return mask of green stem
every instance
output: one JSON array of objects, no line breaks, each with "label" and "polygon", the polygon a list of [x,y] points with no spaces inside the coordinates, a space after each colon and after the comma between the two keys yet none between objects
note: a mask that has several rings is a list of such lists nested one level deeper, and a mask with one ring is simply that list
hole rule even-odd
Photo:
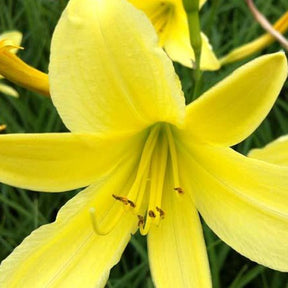
[{"label": "green stem", "polygon": [[192,91],[192,99],[198,98],[200,90],[200,85],[202,73],[200,69],[201,50],[202,46],[201,31],[200,27],[199,10],[199,0],[183,0],[183,5],[186,12],[189,29],[190,42],[194,52],[195,57],[195,61],[193,63],[193,68],[194,88]]}]

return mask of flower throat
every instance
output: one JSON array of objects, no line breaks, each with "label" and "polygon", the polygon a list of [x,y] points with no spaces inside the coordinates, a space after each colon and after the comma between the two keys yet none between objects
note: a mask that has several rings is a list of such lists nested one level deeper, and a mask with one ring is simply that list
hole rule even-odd
[{"label": "flower throat", "polygon": [[[170,125],[168,124],[158,123],[151,128],[145,141],[134,180],[128,193],[125,195],[112,194],[112,197],[123,204],[123,207],[119,207],[116,214],[107,221],[105,227],[100,227],[95,216],[95,211],[92,207],[90,211],[93,226],[96,233],[102,235],[108,234],[117,224],[124,213],[130,211],[138,218],[138,227],[142,235],[147,235],[152,224],[157,226],[165,217],[165,212],[162,208],[162,194],[164,191],[165,179],[167,176],[167,169],[170,169],[173,175],[174,188],[170,188],[180,195],[184,193],[179,184],[179,179],[178,162],[175,144]],[[174,191],[165,191],[166,194]]]}]

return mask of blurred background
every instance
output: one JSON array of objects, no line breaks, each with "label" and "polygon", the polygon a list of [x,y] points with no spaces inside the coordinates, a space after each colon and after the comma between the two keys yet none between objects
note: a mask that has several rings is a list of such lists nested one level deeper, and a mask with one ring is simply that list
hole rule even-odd
[{"label": "blurred background", "polygon": [[[18,52],[18,56],[31,65],[47,73],[49,60],[51,36],[62,11],[65,7],[67,0],[0,0],[0,34],[5,31],[17,29],[23,33],[22,45],[25,49]],[[78,191],[59,193],[37,193],[0,184],[0,260],[4,259],[31,231],[43,224],[53,221],[59,208]],[[226,245],[204,224],[204,229],[212,275],[214,288],[240,288],[244,287],[259,288],[288,288],[288,274],[277,272],[256,264],[243,257]],[[217,56],[223,56],[233,49],[255,39],[264,33],[259,24],[255,21],[244,0],[208,0],[201,12],[201,23],[202,29],[208,37]],[[50,99],[14,86],[21,96],[17,99],[0,93],[0,124],[6,124],[7,128],[0,133],[19,133],[62,132],[67,131],[56,111]],[[137,234],[133,236],[119,264],[112,270],[107,287],[119,288],[123,287],[144,288],[153,287],[149,270],[145,238]],[[262,146],[281,135],[288,133],[288,85],[286,81],[276,104],[265,121],[261,125],[249,138],[234,148],[245,155],[252,148]],[[262,54],[278,51],[283,48],[276,42],[270,46],[246,59],[226,66],[215,72],[204,72],[202,79],[201,91],[203,92],[226,76],[239,66]],[[255,0],[258,9],[273,23],[288,10],[288,0]],[[175,68],[181,79],[184,92],[188,94],[191,88],[191,70],[175,63]]]}]

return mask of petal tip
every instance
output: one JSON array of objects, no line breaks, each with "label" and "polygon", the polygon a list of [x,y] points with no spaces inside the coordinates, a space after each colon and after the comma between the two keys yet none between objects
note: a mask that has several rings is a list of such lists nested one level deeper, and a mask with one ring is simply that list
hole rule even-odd
[{"label": "petal tip", "polygon": [[279,64],[283,66],[286,70],[286,73],[288,69],[287,63],[287,59],[284,51],[282,50],[280,51],[272,54],[266,55],[269,56],[275,61],[279,61]]}]

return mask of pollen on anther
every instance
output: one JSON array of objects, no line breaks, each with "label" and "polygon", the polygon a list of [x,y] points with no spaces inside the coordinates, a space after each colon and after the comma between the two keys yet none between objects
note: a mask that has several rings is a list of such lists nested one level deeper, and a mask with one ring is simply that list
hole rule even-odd
[{"label": "pollen on anther", "polygon": [[113,194],[112,193],[112,197],[116,200],[121,202],[125,205],[127,205],[129,204],[132,205],[130,204],[128,199],[124,197]]},{"label": "pollen on anther", "polygon": [[127,200],[129,205],[133,208],[137,207],[136,206],[136,204],[132,201],[128,199]]},{"label": "pollen on anther", "polygon": [[180,187],[175,187],[174,190],[176,191],[180,194],[184,194],[184,190]]},{"label": "pollen on anther", "polygon": [[125,205],[129,205],[130,207],[135,208],[136,206],[136,205],[133,201],[126,198],[127,197],[120,196],[113,194],[112,193],[112,197],[116,200],[121,202]]},{"label": "pollen on anther", "polygon": [[116,200],[121,201],[121,197],[114,194],[112,194],[112,197]]},{"label": "pollen on anther", "polygon": [[157,212],[159,212],[161,218],[163,219],[165,215],[165,213],[161,208],[157,207],[156,208]]},{"label": "pollen on anther", "polygon": [[144,217],[140,215],[137,215],[138,219],[138,227],[145,225],[144,224]]},{"label": "pollen on anther", "polygon": [[156,217],[156,215],[154,211],[153,210],[149,210],[148,213],[149,217],[154,218]]}]

